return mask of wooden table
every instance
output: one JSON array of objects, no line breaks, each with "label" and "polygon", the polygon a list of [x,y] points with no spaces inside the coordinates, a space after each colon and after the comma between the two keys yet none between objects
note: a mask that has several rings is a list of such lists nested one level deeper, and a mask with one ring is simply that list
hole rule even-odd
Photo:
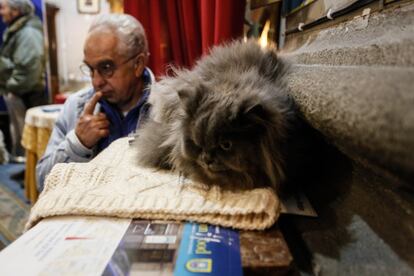
[{"label": "wooden table", "polygon": [[270,228],[264,231],[240,231],[240,243],[242,263],[245,276],[254,275],[254,276],[263,275],[286,275],[291,272],[292,266],[293,258],[284,237],[277,224],[276,224]]},{"label": "wooden table", "polygon": [[43,154],[45,150],[54,125],[56,120],[63,105],[59,104],[60,105],[48,105],[31,108],[27,110],[25,118],[25,123],[22,136],[22,140],[21,142],[26,151],[26,164],[24,184],[26,197],[33,204],[36,202],[38,195],[36,180],[36,165],[38,160]]}]

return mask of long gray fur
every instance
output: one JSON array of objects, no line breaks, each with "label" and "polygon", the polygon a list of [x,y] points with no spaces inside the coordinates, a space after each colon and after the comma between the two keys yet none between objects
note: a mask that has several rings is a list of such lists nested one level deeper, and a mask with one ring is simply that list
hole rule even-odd
[{"label": "long gray fur", "polygon": [[209,54],[198,61],[192,70],[174,70],[175,76],[164,78],[153,86],[149,101],[152,106],[149,118],[140,130],[136,142],[138,161],[140,165],[151,167],[178,170],[191,179],[210,185],[220,185],[226,187],[250,188],[268,186],[279,188],[285,178],[285,153],[284,149],[291,121],[295,115],[293,104],[286,91],[284,79],[288,66],[278,58],[275,49],[271,48],[262,49],[255,41],[236,41],[229,44],[213,48]]}]

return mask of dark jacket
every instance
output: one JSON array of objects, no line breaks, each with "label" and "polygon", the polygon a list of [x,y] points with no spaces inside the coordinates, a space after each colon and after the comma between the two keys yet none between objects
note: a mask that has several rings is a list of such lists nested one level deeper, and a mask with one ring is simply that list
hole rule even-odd
[{"label": "dark jacket", "polygon": [[26,15],[19,18],[10,25],[3,34],[3,43],[0,49],[0,94],[10,92],[22,98],[27,108],[47,103],[47,97],[45,91],[45,60],[42,24],[39,18],[34,15]]}]

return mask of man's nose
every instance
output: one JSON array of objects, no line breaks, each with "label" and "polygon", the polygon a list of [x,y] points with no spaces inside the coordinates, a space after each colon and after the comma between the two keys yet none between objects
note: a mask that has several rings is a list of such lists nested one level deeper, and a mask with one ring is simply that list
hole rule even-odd
[{"label": "man's nose", "polygon": [[92,74],[92,83],[94,87],[100,87],[104,85],[106,81],[101,75],[98,71],[94,70]]}]

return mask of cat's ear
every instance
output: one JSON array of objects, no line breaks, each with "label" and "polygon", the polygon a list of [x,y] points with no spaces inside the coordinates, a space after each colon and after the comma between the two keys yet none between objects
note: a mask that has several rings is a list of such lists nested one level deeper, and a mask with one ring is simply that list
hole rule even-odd
[{"label": "cat's ear", "polygon": [[190,88],[178,90],[177,93],[181,103],[181,105],[185,112],[189,115],[193,115],[198,107],[200,102],[201,94],[199,90],[203,88],[195,87],[197,88]]},{"label": "cat's ear", "polygon": [[188,89],[181,89],[183,90],[178,90],[177,93],[182,104],[184,105],[189,101],[191,97],[192,91],[191,91]]},{"label": "cat's ear", "polygon": [[264,120],[267,118],[268,114],[263,105],[261,104],[255,104],[251,106],[247,106],[244,111],[244,114],[249,117],[258,118]]},{"label": "cat's ear", "polygon": [[269,114],[265,107],[261,103],[249,104],[247,103],[243,105],[239,111],[238,118],[238,123],[241,128],[245,131],[250,132],[257,132],[266,127]]}]

